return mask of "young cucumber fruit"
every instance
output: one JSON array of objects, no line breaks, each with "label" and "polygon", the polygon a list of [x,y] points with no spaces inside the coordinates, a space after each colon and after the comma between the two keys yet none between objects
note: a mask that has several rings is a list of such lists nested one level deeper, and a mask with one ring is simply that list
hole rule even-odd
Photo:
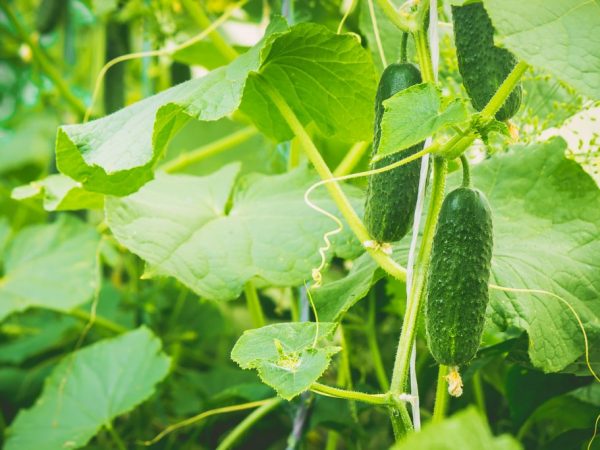
[{"label": "young cucumber fruit", "polygon": [[484,195],[478,190],[460,186],[445,197],[440,211],[439,219],[434,237],[427,286],[427,295],[425,317],[427,334],[430,351],[439,364],[454,366],[462,365],[472,359],[478,350],[485,320],[485,313],[489,298],[488,289],[493,242],[491,211]]},{"label": "young cucumber fruit", "polygon": [[[494,29],[491,21],[481,2],[467,4],[463,6],[453,6],[452,11],[455,41],[459,71],[462,77],[465,88],[475,109],[481,111],[489,101],[512,70],[518,61],[508,50],[494,46]],[[512,92],[496,114],[496,119],[500,121],[508,120],[518,111],[522,98],[522,89],[520,83]]]},{"label": "young cucumber fruit", "polygon": [[[416,160],[407,164],[380,174],[373,175],[369,178],[364,217],[364,222],[370,234],[377,242],[384,243],[396,241],[402,238],[409,230],[412,224],[418,189],[420,169],[420,161]],[[377,155],[381,134],[381,122],[384,112],[383,101],[397,93],[413,85],[421,83],[421,76],[419,71],[414,65],[407,63],[396,63],[388,66],[382,74],[376,95],[375,108],[374,136],[372,156]],[[423,148],[423,142],[394,154],[385,157],[371,165],[371,169],[380,168],[410,156]]]}]

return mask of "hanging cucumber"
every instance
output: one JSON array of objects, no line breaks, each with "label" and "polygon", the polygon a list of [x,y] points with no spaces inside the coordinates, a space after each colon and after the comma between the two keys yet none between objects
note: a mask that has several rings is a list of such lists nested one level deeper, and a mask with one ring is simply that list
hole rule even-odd
[{"label": "hanging cucumber", "polygon": [[478,350],[485,320],[485,313],[489,298],[488,291],[493,242],[491,211],[486,198],[479,190],[466,187],[469,183],[467,175],[462,186],[446,196],[442,205],[434,238],[427,285],[427,295],[425,317],[429,348],[436,361],[440,364],[451,366],[459,366],[471,360]]},{"label": "hanging cucumber", "polygon": [[65,0],[42,0],[37,10],[36,21],[36,30],[41,34],[46,34],[52,32],[59,22],[66,9],[67,3]]},{"label": "hanging cucumber", "polygon": [[[461,6],[453,6],[452,11],[455,43],[457,52],[458,66],[466,90],[475,109],[481,111],[492,97],[517,63],[515,56],[508,50],[494,46],[494,29],[491,21],[481,2],[477,2]],[[508,120],[518,111],[522,98],[522,88],[519,83],[496,114],[496,119],[501,121]]]},{"label": "hanging cucumber", "polygon": [[[379,243],[385,243],[399,240],[408,232],[412,224],[418,191],[420,168],[420,159],[383,173],[374,175],[369,178],[366,201],[364,219],[365,224],[371,236]],[[390,64],[382,74],[376,94],[374,136],[372,156],[377,155],[381,133],[381,122],[384,112],[383,101],[389,98],[398,92],[421,82],[421,76],[419,70],[413,65],[408,63]],[[372,164],[371,169],[380,168],[410,156],[423,148],[423,142],[394,154],[387,156]]]}]

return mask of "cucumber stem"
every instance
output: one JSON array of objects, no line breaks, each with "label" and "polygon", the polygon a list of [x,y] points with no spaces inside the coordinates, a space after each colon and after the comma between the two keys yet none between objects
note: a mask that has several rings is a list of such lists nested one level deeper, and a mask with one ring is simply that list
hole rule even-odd
[{"label": "cucumber stem", "polygon": [[271,399],[261,406],[256,409],[251,413],[236,426],[218,446],[216,450],[227,450],[232,448],[248,430],[257,422],[273,410],[277,408],[283,401],[282,399],[276,397]]},{"label": "cucumber stem", "polygon": [[178,172],[198,162],[232,148],[241,143],[253,137],[258,134],[258,130],[253,127],[247,127],[230,134],[222,138],[182,154],[158,168],[168,173]]},{"label": "cucumber stem", "polygon": [[248,309],[250,313],[252,320],[253,325],[256,329],[265,326],[265,320],[264,315],[258,294],[256,289],[252,281],[248,281],[244,286],[244,291]]},{"label": "cucumber stem", "polygon": [[376,405],[389,405],[391,402],[391,397],[387,394],[370,394],[357,391],[342,389],[315,382],[310,386],[310,390],[315,393],[331,397],[344,399],[353,400]]},{"label": "cucumber stem", "polygon": [[406,63],[408,58],[407,57],[408,32],[403,32],[401,44],[400,57],[400,62],[402,63]]},{"label": "cucumber stem", "polygon": [[[311,138],[302,124],[285,100],[266,80],[259,76],[256,78],[265,94],[272,100],[286,122],[298,139],[305,153],[322,180],[335,178]],[[364,224],[354,209],[338,182],[330,182],[325,185],[332,198],[353,232],[361,243],[370,241],[371,237]],[[381,268],[393,277],[402,281],[406,281],[406,270],[389,256],[377,249],[367,248],[368,252]]]},{"label": "cucumber stem", "polygon": [[[199,26],[203,30],[207,28],[211,25],[211,20],[207,15],[203,8],[202,3],[189,0],[182,0],[183,5],[187,12],[187,13]],[[208,35],[214,46],[225,59],[230,62],[237,58],[239,54],[223,37],[218,31],[214,30]]]},{"label": "cucumber stem", "polygon": [[447,383],[446,379],[448,372],[448,366],[440,365],[439,367],[438,374],[434,407],[432,422],[440,422],[444,418],[447,408],[449,397],[447,387]]},{"label": "cucumber stem", "polygon": [[471,187],[471,183],[470,168],[468,160],[464,153],[460,155],[460,157],[462,168],[463,176],[462,183],[462,187],[468,188]]}]

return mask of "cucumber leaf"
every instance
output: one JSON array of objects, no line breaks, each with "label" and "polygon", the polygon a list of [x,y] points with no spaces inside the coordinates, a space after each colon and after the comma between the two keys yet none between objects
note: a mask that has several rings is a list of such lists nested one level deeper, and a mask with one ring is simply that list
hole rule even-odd
[{"label": "cucumber leaf", "polygon": [[369,55],[352,35],[338,35],[317,24],[301,24],[289,29],[282,18],[274,18],[262,41],[228,65],[214,70],[203,77],[182,83],[100,119],[84,124],[63,126],[59,129],[56,147],[57,166],[62,173],[80,182],[86,190],[121,196],[133,193],[152,178],[154,167],[172,136],[191,118],[206,121],[215,121],[241,109],[263,133],[276,140],[289,140],[292,134],[285,120],[257,84],[258,75],[276,89],[304,124],[313,122],[323,134],[353,141],[369,139],[372,132],[372,101],[375,91],[375,71]]},{"label": "cucumber leaf", "polygon": [[518,450],[522,448],[518,442],[508,435],[493,436],[486,422],[474,408],[470,408],[454,415],[438,423],[426,425],[421,432],[412,434],[393,447],[393,450],[453,450],[457,449],[466,450]]},{"label": "cucumber leaf", "polygon": [[321,287],[312,290],[313,300],[319,316],[320,320],[335,322],[339,321],[344,313],[360,300],[366,296],[374,283],[384,276],[383,270],[379,270],[377,265],[369,254],[365,253],[354,262],[350,271],[346,277],[325,284]]},{"label": "cucumber leaf", "polygon": [[587,0],[532,0],[525,2],[518,0],[485,0],[485,6],[500,37],[503,44],[520,58],[535,67],[547,70],[555,76],[573,86],[583,94],[595,100],[600,100],[600,2]]},{"label": "cucumber leaf", "polygon": [[98,193],[87,191],[81,187],[81,184],[63,175],[55,174],[29,184],[17,187],[11,192],[11,198],[18,200],[23,200],[37,198],[42,198],[44,209],[48,211],[58,211],[88,209],[102,209],[104,202],[104,196]]},{"label": "cucumber leaf", "polygon": [[[304,202],[304,192],[318,178],[306,168],[275,176],[248,175],[235,182],[240,164],[232,164],[207,177],[197,177],[185,175],[160,175],[136,193],[124,198],[108,198],[106,204],[107,221],[116,238],[127,248],[147,261],[149,265],[146,276],[161,275],[173,276],[203,297],[214,300],[227,300],[237,298],[248,280],[256,277],[259,282],[279,286],[296,286],[311,278],[311,270],[320,263],[318,248],[323,245],[323,234],[337,227],[330,219],[310,209]],[[334,251],[327,252],[329,258],[335,253],[343,257],[355,257],[362,249],[346,225],[344,231],[333,238]],[[311,199],[327,210],[335,212],[337,208],[324,189],[318,189]],[[362,193],[358,188],[346,189],[359,212],[362,206]],[[231,205],[227,204],[233,191]]]},{"label": "cucumber leaf", "polygon": [[274,388],[282,398],[289,400],[304,391],[324,373],[328,366],[333,355],[341,349],[331,345],[329,341],[338,324],[325,322],[317,324],[309,321],[301,323],[285,323],[270,325],[261,328],[245,331],[233,348],[231,355],[232,359],[244,369],[256,369],[264,383]]},{"label": "cucumber leaf", "polygon": [[383,102],[385,110],[381,126],[381,138],[378,154],[374,157],[375,161],[387,155],[395,153],[418,143],[437,132],[449,126],[458,124],[467,120],[468,116],[467,108],[462,101],[452,101],[442,109],[442,99],[440,90],[432,84],[422,83],[411,87],[400,92]]},{"label": "cucumber leaf", "polygon": [[0,281],[0,320],[14,312],[22,311],[30,307],[38,307],[59,310],[68,310],[84,303],[92,297],[97,287],[99,275],[97,252],[100,237],[93,228],[67,216],[62,216],[57,222],[46,225],[34,225],[20,231],[8,244],[4,254],[4,274]]},{"label": "cucumber leaf", "polygon": [[170,359],[162,352],[160,340],[147,328],[142,327],[112,339],[104,340],[85,348],[62,360],[46,381],[42,394],[31,408],[20,412],[8,430],[5,450],[29,449],[50,450],[61,448],[81,448],[103,427],[110,426],[114,418],[131,410],[154,393],[156,384],[166,377],[169,371]]}]

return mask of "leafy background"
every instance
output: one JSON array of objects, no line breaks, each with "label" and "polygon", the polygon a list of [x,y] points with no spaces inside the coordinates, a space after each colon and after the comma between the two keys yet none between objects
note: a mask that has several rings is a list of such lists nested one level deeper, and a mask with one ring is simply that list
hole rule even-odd
[{"label": "leafy background", "polygon": [[[301,155],[300,145],[261,85],[267,82],[288,103],[333,169],[356,142],[371,141],[375,87],[382,65],[367,1],[359,1],[339,36],[336,32],[345,4],[339,1],[295,2],[294,13],[265,20],[262,1],[251,1],[215,35],[168,57],[148,57],[129,61],[111,69],[93,111],[94,120],[82,125],[82,105],[89,104],[95,79],[106,59],[130,51],[158,48],[193,37],[221,14],[229,1],[63,1],[56,24],[42,32],[39,13],[50,1],[20,0],[0,3],[0,426],[3,449],[135,448],[171,424],[211,409],[272,398],[277,393],[284,398],[237,442],[238,448],[365,448],[389,448],[393,441],[386,410],[302,392],[316,380],[369,392],[382,392],[393,362],[405,299],[405,284],[385,278],[346,227],[334,240],[323,288],[311,291],[321,324],[301,323],[304,287],[319,259],[317,250],[333,222],[306,207],[302,194],[317,178]],[[600,100],[600,17],[597,1],[484,1],[497,31],[496,41],[533,66],[524,78],[524,103],[513,121],[521,136],[517,144],[498,134],[470,149],[475,185],[488,195],[494,214],[493,282],[502,286],[548,290],[562,296],[578,313],[587,331],[592,365],[600,373],[600,274],[598,263],[600,230],[599,157],[595,101]],[[586,368],[582,334],[571,312],[553,296],[492,291],[483,344],[478,356],[464,371],[465,395],[451,403],[452,416],[393,448],[436,448],[579,449],[587,447],[600,405],[600,390]],[[409,145],[464,120],[470,108],[457,71],[450,16],[450,2],[440,2],[440,91],[426,84],[393,98],[386,104],[381,153],[392,152],[399,141]],[[150,448],[217,449],[249,412],[213,416],[169,436]],[[436,371],[419,328],[417,368],[424,420],[432,412]],[[375,3],[374,9],[387,63],[397,60],[401,36]],[[255,287],[269,325],[257,329],[245,301]],[[11,11],[50,64],[32,55],[6,11]],[[361,180],[344,188],[359,213],[364,200]],[[312,197],[322,207],[335,213],[335,205],[322,187]],[[408,241],[394,246],[394,257],[405,264]],[[270,1],[270,12],[282,12],[282,2]],[[458,185],[458,174],[449,177],[448,188]],[[354,170],[367,168],[365,155]],[[301,422],[300,437],[291,432]],[[417,101],[419,112],[406,108]]]}]

